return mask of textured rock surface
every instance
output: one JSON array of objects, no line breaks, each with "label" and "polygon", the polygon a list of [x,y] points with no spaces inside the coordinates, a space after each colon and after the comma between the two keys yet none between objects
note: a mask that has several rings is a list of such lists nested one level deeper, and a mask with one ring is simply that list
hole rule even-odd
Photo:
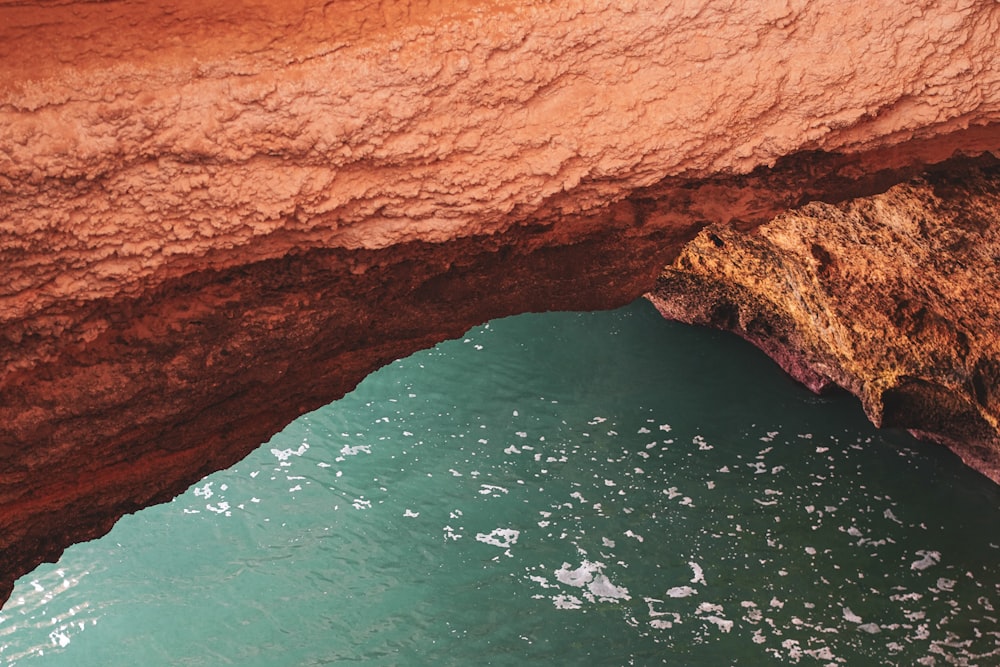
[{"label": "textured rock surface", "polygon": [[707,222],[731,222],[743,230],[809,200],[835,201],[883,190],[928,164],[1000,148],[1000,72],[995,65],[1000,29],[1000,4],[951,1],[865,4],[825,0],[749,3],[723,1],[518,3],[271,0],[176,0],[168,9],[146,3],[0,1],[0,458],[0,600],[14,578],[78,540],[101,534],[123,513],[169,497],[211,470],[231,464],[293,417],[337,397],[382,363],[491,317],[527,310],[612,307],[650,289],[661,267]]},{"label": "textured rock surface", "polygon": [[949,445],[971,465],[1000,482],[1000,272],[1000,168],[938,170],[879,195],[836,206],[816,202],[784,215],[748,234],[715,224],[701,232],[662,275],[649,298],[666,317],[735,331],[762,348],[795,377],[817,392],[835,383],[860,397],[867,414],[878,425],[904,427]]},{"label": "textured rock surface", "polygon": [[958,130],[1000,118],[999,9],[995,3],[943,2],[887,3],[880,13],[869,4],[823,0],[749,3],[713,2],[430,3],[413,12],[410,3],[257,0],[234,10],[225,1],[197,1],[167,13],[138,3],[71,2],[1,5],[0,186],[3,190],[0,251],[5,252],[0,301],[4,319],[28,317],[59,301],[139,293],[147,285],[197,269],[220,268],[276,257],[303,246],[378,248],[411,240],[435,241],[500,231],[546,204],[570,212],[590,209],[672,174],[696,177],[751,170],[799,150],[857,151]]}]

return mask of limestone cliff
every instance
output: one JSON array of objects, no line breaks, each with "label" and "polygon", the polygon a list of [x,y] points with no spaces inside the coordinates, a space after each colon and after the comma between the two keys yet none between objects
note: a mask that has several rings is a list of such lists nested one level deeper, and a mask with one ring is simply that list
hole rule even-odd
[{"label": "limestone cliff", "polygon": [[1000,166],[985,171],[974,169],[933,170],[921,178],[890,189],[887,193],[838,205],[811,203],[744,235],[723,224],[704,229],[663,273],[649,298],[666,317],[736,331],[766,351],[791,374],[817,392],[834,383],[859,396],[868,415],[878,425],[904,427],[950,445],[967,462],[1000,483],[1000,271]]},{"label": "limestone cliff", "polygon": [[721,0],[542,2],[311,0],[176,0],[167,4],[29,0],[0,0],[0,455],[0,600],[16,577],[71,543],[104,533],[120,515],[172,496],[207,472],[232,464],[295,416],[340,396],[380,364],[493,317],[527,310],[612,307],[650,290],[663,266],[707,223],[727,222],[744,231],[808,200],[837,201],[883,191],[930,164],[963,165],[1000,149],[1000,4],[953,0],[864,3],[818,0],[736,3]]}]

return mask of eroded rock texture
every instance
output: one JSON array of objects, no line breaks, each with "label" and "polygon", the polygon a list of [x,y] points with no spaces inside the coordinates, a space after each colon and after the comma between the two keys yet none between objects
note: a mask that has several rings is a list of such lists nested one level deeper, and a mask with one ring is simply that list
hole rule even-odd
[{"label": "eroded rock texture", "polygon": [[949,445],[970,464],[1000,483],[1000,281],[1000,167],[985,170],[953,168],[934,171],[882,194],[839,205],[811,203],[746,234],[725,225],[712,225],[701,232],[661,276],[650,298],[666,317],[735,331],[769,353],[785,370],[817,392],[836,384],[859,396],[869,417],[878,425],[904,427]]},{"label": "eroded rock texture", "polygon": [[864,4],[830,0],[748,3],[708,0],[685,2],[396,2],[293,0],[178,0],[169,4],[0,0],[0,491],[0,600],[16,577],[75,541],[103,534],[121,514],[170,497],[210,471],[232,464],[294,417],[340,396],[375,367],[491,317],[529,310],[613,307],[650,290],[663,266],[708,222],[727,222],[746,230],[808,200],[836,201],[883,191],[929,164],[962,165],[1000,148],[1000,71],[996,66],[1000,4],[952,1]]}]

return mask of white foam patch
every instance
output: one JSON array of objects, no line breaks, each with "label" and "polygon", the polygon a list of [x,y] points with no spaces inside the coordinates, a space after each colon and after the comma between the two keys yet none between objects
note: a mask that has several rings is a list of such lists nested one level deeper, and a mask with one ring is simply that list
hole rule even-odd
[{"label": "white foam patch", "polygon": [[937,581],[936,586],[939,590],[944,591],[951,592],[957,582],[953,580],[945,578],[939,578]]},{"label": "white foam patch", "polygon": [[697,607],[696,614],[702,617],[706,621],[715,625],[723,632],[727,633],[731,631],[734,625],[734,622],[723,617],[724,608],[720,605],[707,602],[703,602]]},{"label": "white foam patch", "polygon": [[631,599],[627,588],[613,585],[606,575],[599,572],[588,585],[588,588],[591,593],[602,601],[612,601],[620,599],[630,600]]},{"label": "white foam patch", "polygon": [[[643,599],[647,604],[649,616],[653,619],[649,623],[650,626],[657,629],[668,629],[672,628],[674,624],[678,624],[682,622],[680,613],[672,611],[662,611],[657,609],[655,605],[663,604],[662,600],[647,597]],[[664,618],[668,616],[671,620]]]},{"label": "white foam patch", "polygon": [[921,550],[916,552],[918,556],[922,557],[920,560],[912,562],[910,566],[911,570],[925,570],[934,565],[940,562],[941,555],[940,552],[927,550]]},{"label": "white foam patch", "polygon": [[476,540],[483,543],[501,548],[506,549],[515,544],[519,537],[520,531],[514,529],[502,528],[497,528],[487,534],[479,532],[476,536]]},{"label": "white foam patch", "polygon": [[553,597],[552,599],[554,604],[557,609],[579,609],[582,605],[582,601],[577,597],[570,595],[561,594]]},{"label": "white foam patch", "polygon": [[219,514],[224,514],[227,516],[231,516],[230,509],[231,509],[229,503],[224,501],[220,501],[217,505],[210,504],[206,504],[206,509],[214,513]]},{"label": "white foam patch", "polygon": [[695,562],[689,562],[688,565],[692,568],[693,572],[693,577],[690,581],[690,583],[699,583],[704,585],[706,583],[703,570],[699,564]]},{"label": "white foam patch", "polygon": [[308,443],[303,443],[300,447],[294,450],[290,448],[280,450],[273,448],[269,451],[280,461],[287,461],[292,455],[302,457],[309,448]]},{"label": "white foam patch", "polygon": [[666,591],[666,595],[671,598],[682,598],[697,594],[697,590],[689,586],[685,585],[683,586],[674,587]]},{"label": "white foam patch", "polygon": [[852,611],[849,607],[843,607],[843,618],[849,622],[860,624],[863,622],[863,619]]},{"label": "white foam patch", "polygon": [[734,622],[714,615],[705,616],[705,620],[715,624],[722,632],[729,633],[732,629],[734,625]]},{"label": "white foam patch", "polygon": [[583,587],[592,581],[595,574],[599,572],[604,564],[584,560],[579,567],[572,569],[570,563],[563,563],[562,567],[555,571],[555,578],[561,583],[571,586],[578,587]]},{"label": "white foam patch", "polygon": [[793,639],[786,639],[780,644],[788,653],[788,657],[793,663],[797,663],[801,660],[803,653],[798,641]]},{"label": "white foam patch", "polygon": [[808,649],[804,651],[805,654],[817,660],[829,661],[834,663],[843,662],[843,660],[838,660],[834,653],[826,646],[816,649]]}]

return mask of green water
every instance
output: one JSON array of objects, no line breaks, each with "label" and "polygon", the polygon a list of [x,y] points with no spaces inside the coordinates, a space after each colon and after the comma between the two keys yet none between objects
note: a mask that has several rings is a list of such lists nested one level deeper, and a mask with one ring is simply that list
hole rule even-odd
[{"label": "green water", "polygon": [[31,666],[280,665],[1000,665],[1000,491],[941,448],[871,428],[850,396],[817,398],[794,384],[754,349],[731,336],[664,322],[646,302],[639,302],[615,312],[524,315],[476,327],[464,337],[397,362],[366,379],[353,394],[295,422],[235,468],[212,475],[172,502],[123,519],[106,538],[70,548],[62,560],[25,577],[0,615],[0,662]]}]

